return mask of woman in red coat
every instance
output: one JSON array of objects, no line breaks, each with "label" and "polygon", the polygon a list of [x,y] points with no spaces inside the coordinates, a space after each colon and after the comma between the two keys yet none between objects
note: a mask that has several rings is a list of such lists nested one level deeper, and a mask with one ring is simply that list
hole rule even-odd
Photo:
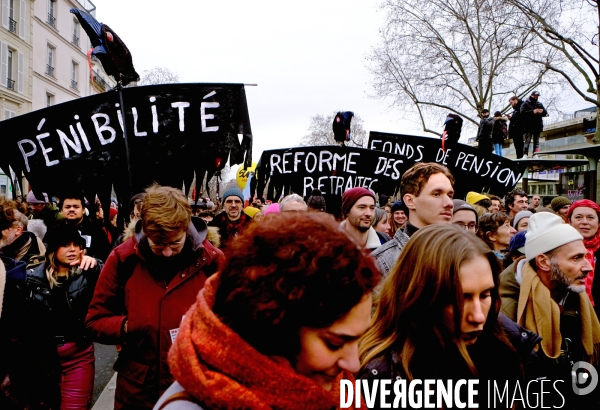
[{"label": "woman in red coat", "polygon": [[191,208],[187,199],[180,190],[168,187],[153,186],[147,189],[141,209],[141,218],[136,227],[135,235],[114,250],[108,258],[99,279],[85,324],[92,332],[95,341],[105,344],[117,344],[122,346],[114,368],[118,373],[115,395],[115,409],[150,409],[162,393],[173,381],[167,361],[167,354],[172,344],[184,315],[203,286],[206,278],[215,272],[218,260],[223,254],[206,240],[207,230],[203,220],[196,221],[197,225],[191,223]]}]

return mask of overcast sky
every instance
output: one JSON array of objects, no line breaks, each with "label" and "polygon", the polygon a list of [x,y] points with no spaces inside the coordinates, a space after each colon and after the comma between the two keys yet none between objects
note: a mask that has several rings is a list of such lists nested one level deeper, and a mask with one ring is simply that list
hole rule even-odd
[{"label": "overcast sky", "polygon": [[[228,82],[258,84],[258,87],[246,87],[250,117],[254,139],[253,161],[257,161],[264,150],[297,146],[300,138],[307,133],[311,116],[318,114],[328,115],[335,110],[350,110],[363,119],[365,130],[423,135],[416,113],[405,113],[388,107],[387,102],[369,97],[371,76],[366,67],[366,56],[378,40],[378,31],[384,20],[383,12],[379,11],[376,1],[305,0],[296,2],[265,0],[222,0],[218,1],[192,0],[157,1],[152,0],[92,0],[97,8],[96,18],[116,31],[132,52],[134,65],[139,73],[157,66],[165,67],[178,74],[181,82]],[[590,105],[566,93],[560,97],[560,110],[570,112]],[[549,120],[556,122],[559,111],[553,109]],[[442,118],[437,130],[442,131]]]},{"label": "overcast sky", "polygon": [[258,160],[263,150],[296,146],[300,138],[307,133],[311,116],[341,110],[352,110],[363,119],[366,130],[392,132],[419,133],[419,127],[409,121],[399,119],[398,112],[389,109],[386,102],[368,97],[370,76],[365,66],[367,53],[376,42],[383,16],[374,1],[305,0],[296,2],[280,1],[181,0],[168,2],[149,0],[93,0],[97,8],[97,19],[114,29],[132,52],[134,65],[139,73],[157,66],[163,66],[178,74],[181,82],[233,82],[259,85],[246,88],[254,142],[254,161]]}]

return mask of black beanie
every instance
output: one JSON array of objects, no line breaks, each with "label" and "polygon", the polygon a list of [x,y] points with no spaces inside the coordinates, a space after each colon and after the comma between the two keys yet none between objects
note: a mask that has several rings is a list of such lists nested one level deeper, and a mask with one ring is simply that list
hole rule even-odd
[{"label": "black beanie", "polygon": [[308,198],[307,205],[310,208],[325,211],[326,209],[326,202],[324,197],[319,189],[313,189],[311,193],[311,196]]}]

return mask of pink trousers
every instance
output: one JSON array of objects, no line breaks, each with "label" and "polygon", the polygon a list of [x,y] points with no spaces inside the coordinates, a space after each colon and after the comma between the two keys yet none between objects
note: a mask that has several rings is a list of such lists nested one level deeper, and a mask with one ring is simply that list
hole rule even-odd
[{"label": "pink trousers", "polygon": [[61,410],[84,410],[90,408],[93,390],[95,367],[94,344],[79,346],[74,342],[70,342],[56,348],[60,359],[62,373],[61,378]]}]

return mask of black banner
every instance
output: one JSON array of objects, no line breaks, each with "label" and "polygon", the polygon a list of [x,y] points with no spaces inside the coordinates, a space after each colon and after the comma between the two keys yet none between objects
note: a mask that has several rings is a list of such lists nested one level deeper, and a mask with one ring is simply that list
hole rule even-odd
[{"label": "black banner", "polygon": [[368,149],[396,154],[410,166],[417,162],[435,162],[445,165],[451,172],[455,179],[455,198],[464,199],[468,191],[487,192],[501,197],[513,189],[522,177],[526,167],[506,158],[498,156],[490,152],[484,152],[474,147],[458,143],[446,143],[445,152],[442,148],[440,139],[407,135],[376,132],[371,131],[369,136]]},{"label": "black banner", "polygon": [[[240,84],[168,84],[126,88],[121,91],[126,115],[122,115],[119,91],[112,91],[63,103],[0,122],[2,145],[0,152],[0,167],[7,173],[10,166],[19,176],[23,171],[36,193],[42,191],[59,196],[66,190],[81,189],[91,202],[97,193],[101,198],[108,198],[113,184],[121,201],[128,201],[130,196],[141,191],[156,180],[158,184],[190,188],[195,173],[198,187],[206,174],[210,178],[227,164],[251,163],[252,138],[244,86]],[[123,128],[125,123],[127,132],[132,181],[130,186]],[[241,143],[238,134],[244,135]]]},{"label": "black banner", "polygon": [[325,146],[303,147],[266,151],[262,155],[256,171],[256,183],[259,194],[263,193],[268,184],[267,199],[277,201],[282,194],[294,192],[306,198],[311,194],[312,189],[316,188],[322,191],[327,202],[328,212],[338,213],[342,194],[346,190],[360,185],[378,194],[395,195],[399,192],[401,175],[417,162],[436,162],[447,166],[455,177],[455,198],[464,198],[469,191],[488,192],[501,196],[513,189],[522,176],[525,167],[519,165],[508,159],[497,156],[491,153],[483,153],[475,148],[460,144],[452,144],[442,150],[440,140],[431,138],[370,132],[369,149],[335,146]]}]

